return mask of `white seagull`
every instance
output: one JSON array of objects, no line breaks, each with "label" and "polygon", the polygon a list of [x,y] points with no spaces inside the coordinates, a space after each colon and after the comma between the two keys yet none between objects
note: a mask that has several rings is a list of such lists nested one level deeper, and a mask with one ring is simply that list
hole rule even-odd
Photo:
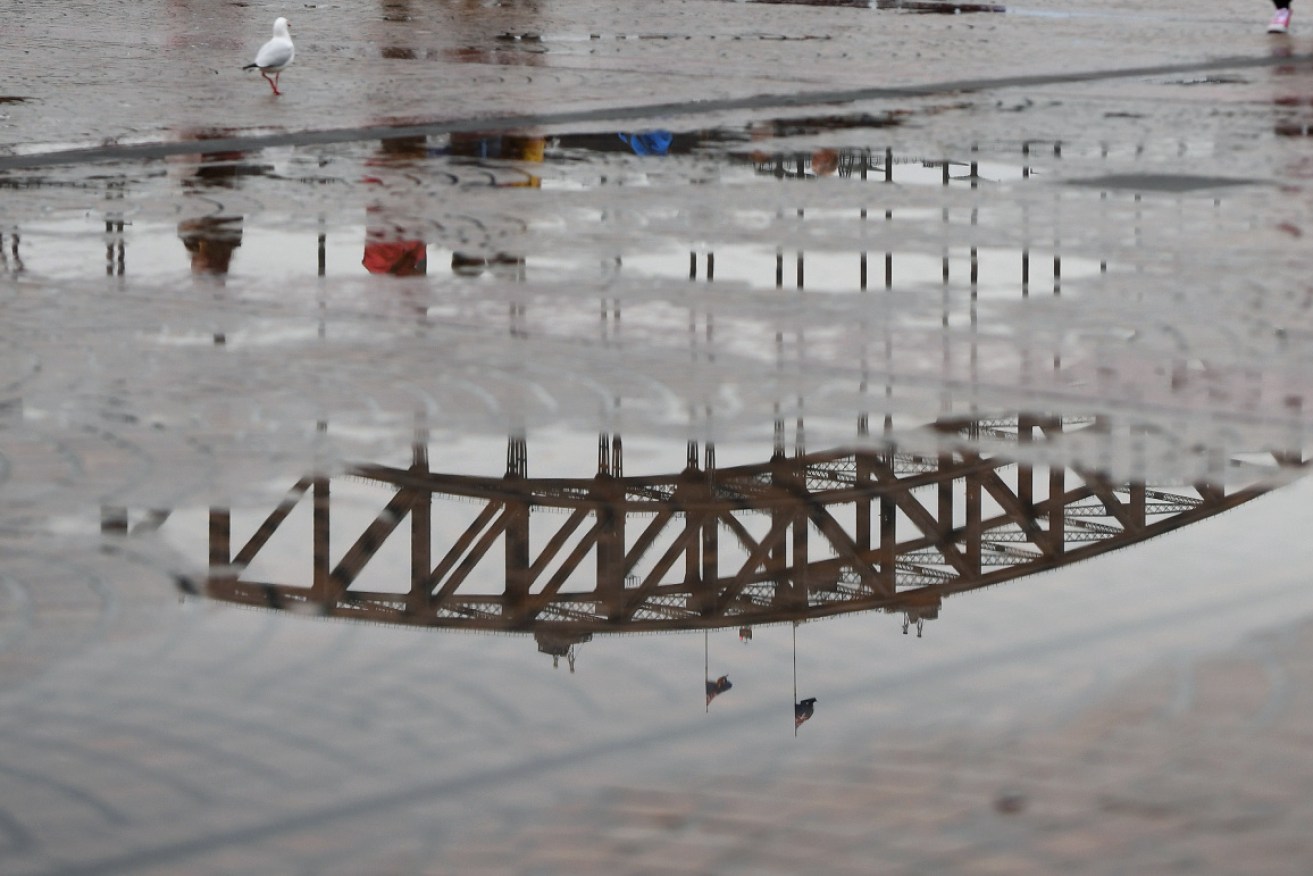
[{"label": "white seagull", "polygon": [[[277,85],[280,72],[292,63],[295,55],[295,50],[291,39],[288,19],[279,16],[273,24],[273,37],[260,48],[253,63],[246,65],[243,69],[256,68],[270,85],[275,95],[280,95]],[[273,80],[268,76],[271,71],[274,75]]]}]

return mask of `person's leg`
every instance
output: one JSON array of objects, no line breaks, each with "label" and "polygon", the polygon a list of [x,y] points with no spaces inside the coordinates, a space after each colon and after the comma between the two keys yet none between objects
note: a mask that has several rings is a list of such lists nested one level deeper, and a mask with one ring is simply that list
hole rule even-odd
[{"label": "person's leg", "polygon": [[1291,6],[1292,0],[1273,0],[1276,9],[1267,29],[1269,33],[1284,34],[1289,32],[1291,17]]}]

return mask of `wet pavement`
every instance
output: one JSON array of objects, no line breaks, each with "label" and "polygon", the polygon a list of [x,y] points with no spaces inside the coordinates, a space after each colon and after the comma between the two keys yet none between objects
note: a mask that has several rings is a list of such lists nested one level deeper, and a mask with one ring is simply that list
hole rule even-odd
[{"label": "wet pavement", "polygon": [[[1313,48],[1300,36],[1269,38],[1254,3],[1031,2],[1021,7],[927,2],[602,4],[556,3],[207,4],[15,5],[0,24],[0,375],[0,871],[7,873],[924,872],[1307,872],[1309,634],[1307,432],[1313,383],[1308,244]],[[298,47],[276,96],[246,64],[283,13]]]}]

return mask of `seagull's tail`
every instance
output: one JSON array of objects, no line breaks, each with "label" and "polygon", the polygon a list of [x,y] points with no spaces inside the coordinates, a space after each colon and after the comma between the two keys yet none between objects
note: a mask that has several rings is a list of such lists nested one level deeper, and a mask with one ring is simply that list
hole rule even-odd
[{"label": "seagull's tail", "polygon": [[254,63],[246,65],[242,68],[243,70],[256,69],[258,65]]}]

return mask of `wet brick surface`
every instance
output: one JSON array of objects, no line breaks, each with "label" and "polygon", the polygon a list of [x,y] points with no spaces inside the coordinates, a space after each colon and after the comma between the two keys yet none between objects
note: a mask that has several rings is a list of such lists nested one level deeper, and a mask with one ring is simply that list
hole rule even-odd
[{"label": "wet brick surface", "polygon": [[[421,408],[459,461],[489,447],[500,465],[507,423],[583,432],[590,466],[598,427],[617,424],[611,400],[624,395],[628,438],[673,441],[678,469],[693,412],[727,400],[718,427],[753,436],[804,394],[812,441],[848,434],[873,361],[892,410],[919,423],[944,411],[1032,405],[1132,415],[1154,429],[1061,447],[1064,458],[1184,482],[1219,470],[1209,448],[1300,446],[1309,425],[1309,234],[1313,73],[1303,40],[1267,37],[1261,2],[1038,0],[1004,15],[920,15],[819,5],[717,3],[303,4],[291,14],[299,54],[276,100],[244,64],[281,7],[190,2],[8,4],[0,15],[0,179],[0,501],[0,872],[7,874],[918,873],[1309,873],[1313,646],[1301,496],[1237,512],[1196,541],[1135,566],[1019,583],[961,610],[942,641],[898,638],[895,623],[820,627],[803,659],[830,663],[847,715],[820,713],[794,740],[745,681],[741,711],[702,712],[702,641],[591,642],[578,675],[554,670],[525,640],[442,636],[230,609],[179,598],[170,573],[203,567],[208,503],[235,497],[250,531],[306,469],[405,451]],[[444,271],[382,288],[360,269],[368,219],[381,209],[451,263],[467,247],[480,276]],[[551,161],[479,160],[443,153],[389,166],[385,125],[411,125],[445,143],[490,125],[533,135]],[[921,269],[885,299],[829,287],[817,265],[869,251]],[[665,126],[701,140],[667,169],[579,146],[589,136]],[[964,282],[973,250],[1034,254],[1041,298]],[[193,277],[187,236],[210,219],[223,235],[246,222],[230,277]],[[819,178],[828,153],[884,157],[900,158],[898,185],[855,189],[852,177]],[[788,662],[766,631],[753,646],[756,690],[784,691]],[[121,506],[136,526],[166,507],[175,530],[102,540],[102,516]],[[232,137],[231,185],[208,183],[193,143]],[[925,183],[948,160],[990,163],[980,185]],[[813,271],[806,290],[775,280],[776,257],[800,274],[804,250]],[[88,146],[103,160],[43,165],[39,156]],[[732,282],[733,253],[748,251],[766,272]],[[663,258],[678,264],[670,276],[615,272]],[[309,564],[277,560],[272,572],[304,577]],[[705,281],[710,252],[720,252],[718,286]],[[1231,628],[1269,632],[1229,643]]]}]

